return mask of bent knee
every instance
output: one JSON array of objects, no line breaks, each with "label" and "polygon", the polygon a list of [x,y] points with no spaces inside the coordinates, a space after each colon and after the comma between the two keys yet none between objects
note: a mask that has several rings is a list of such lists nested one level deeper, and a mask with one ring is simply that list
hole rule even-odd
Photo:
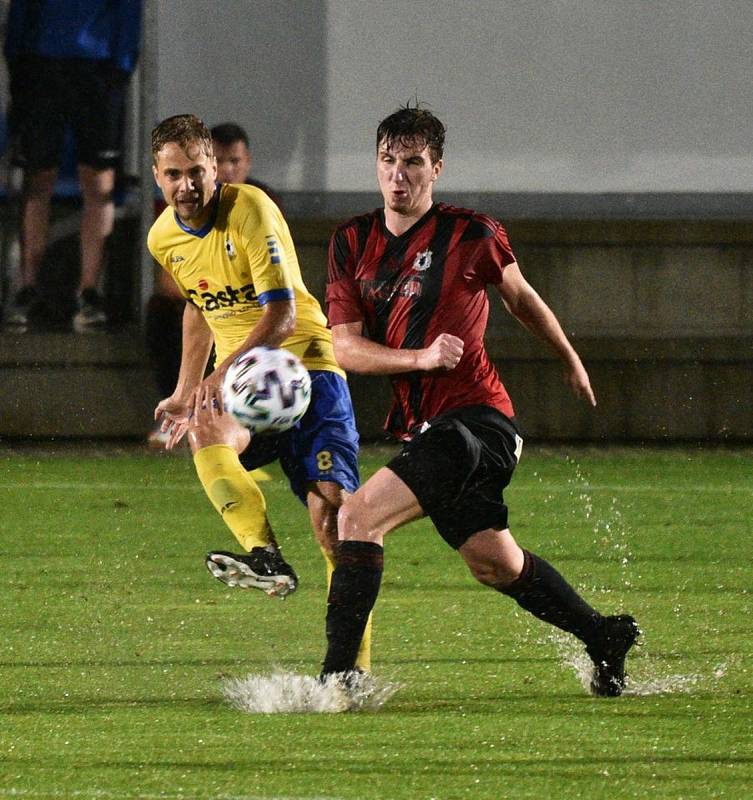
[{"label": "bent knee", "polygon": [[226,444],[225,440],[214,426],[194,426],[189,429],[188,434],[188,438],[191,449],[193,453],[206,447],[219,444]]},{"label": "bent knee", "polygon": [[501,530],[489,529],[477,533],[459,548],[459,553],[466,563],[472,575],[481,583],[498,589],[514,582],[521,574],[525,561],[523,552],[510,533],[509,529]]},{"label": "bent knee", "polygon": [[240,454],[247,447],[250,440],[248,433],[238,426],[228,425],[224,418],[219,418],[215,420],[196,425],[191,425],[188,430],[188,439],[192,453],[213,445],[226,445],[233,448]]},{"label": "bent knee", "polygon": [[345,498],[337,514],[338,539],[343,540],[355,539],[365,541],[374,541],[381,543],[383,531],[375,526],[373,520],[375,509],[370,508],[369,503],[353,495]]},{"label": "bent knee", "polygon": [[468,567],[473,577],[483,585],[495,588],[503,587],[511,584],[520,576],[520,571],[514,564],[505,562],[478,562],[474,563],[468,563]]},{"label": "bent knee", "polygon": [[346,539],[357,538],[356,534],[363,528],[363,511],[361,504],[351,498],[347,498],[342,504],[338,510],[337,515],[337,526],[339,539]]},{"label": "bent knee", "polygon": [[317,481],[307,486],[309,490],[320,499],[323,509],[328,513],[337,514],[340,508],[349,494],[343,489],[339,483],[332,481]]}]

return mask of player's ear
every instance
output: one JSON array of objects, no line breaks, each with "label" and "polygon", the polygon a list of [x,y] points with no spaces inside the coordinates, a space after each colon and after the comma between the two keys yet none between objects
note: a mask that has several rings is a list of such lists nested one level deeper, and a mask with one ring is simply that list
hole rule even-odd
[{"label": "player's ear", "polygon": [[433,164],[433,172],[431,180],[436,181],[442,171],[443,167],[443,161],[444,160],[440,159]]}]

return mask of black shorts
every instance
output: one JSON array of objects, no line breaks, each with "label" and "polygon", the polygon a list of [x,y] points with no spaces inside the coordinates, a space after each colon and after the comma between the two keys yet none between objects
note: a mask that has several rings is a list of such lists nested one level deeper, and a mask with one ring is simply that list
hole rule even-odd
[{"label": "black shorts", "polygon": [[18,56],[9,62],[11,103],[9,115],[9,127],[14,149],[14,160],[18,165],[32,169],[47,169],[59,166],[62,159],[66,133],[69,128],[74,132],[76,144],[76,162],[98,169],[115,168],[120,161],[122,149],[126,91],[129,75],[105,62],[83,59],[59,59],[34,56]]},{"label": "black shorts", "polygon": [[412,490],[426,514],[449,545],[457,549],[475,533],[490,528],[502,530],[508,527],[508,510],[503,499],[503,490],[509,483],[519,458],[523,441],[513,421],[497,410],[486,406],[478,405],[452,410],[428,421],[426,429],[405,445],[400,454],[386,465]]}]

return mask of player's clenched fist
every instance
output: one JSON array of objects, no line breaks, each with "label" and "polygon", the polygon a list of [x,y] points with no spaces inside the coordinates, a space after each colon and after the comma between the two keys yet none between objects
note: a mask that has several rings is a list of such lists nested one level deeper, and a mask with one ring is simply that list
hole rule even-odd
[{"label": "player's clenched fist", "polygon": [[439,369],[450,370],[455,368],[462,357],[464,346],[463,340],[456,336],[447,333],[443,333],[436,337],[429,347],[420,351],[417,360],[417,365],[420,370],[427,371]]}]

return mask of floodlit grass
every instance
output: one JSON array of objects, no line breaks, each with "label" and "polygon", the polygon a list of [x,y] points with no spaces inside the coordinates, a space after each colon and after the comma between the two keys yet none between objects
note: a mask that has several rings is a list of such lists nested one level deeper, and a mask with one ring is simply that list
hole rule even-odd
[{"label": "floodlit grass", "polygon": [[[388,539],[384,584],[375,615],[374,673],[404,687],[379,710],[344,714],[243,714],[221,697],[221,679],[282,671],[316,675],[323,655],[324,574],[302,507],[293,501],[277,469],[264,488],[284,552],[301,576],[301,590],[284,603],[255,592],[228,589],[210,578],[203,565],[203,553],[214,547],[232,548],[233,541],[203,496],[189,458],[150,455],[136,449],[6,448],[0,452],[1,551],[0,798],[273,798],[362,800],[544,798],[744,798],[753,796],[751,590],[753,586],[753,452],[691,449],[529,449],[508,492],[512,528],[521,543],[551,560],[601,611],[634,613],[644,630],[641,647],[629,661],[631,694],[615,700],[589,698],[577,677],[578,655],[549,628],[524,614],[511,600],[475,584],[457,557],[425,523],[416,523]],[[362,456],[366,475],[385,461],[388,450],[367,449]]]}]

